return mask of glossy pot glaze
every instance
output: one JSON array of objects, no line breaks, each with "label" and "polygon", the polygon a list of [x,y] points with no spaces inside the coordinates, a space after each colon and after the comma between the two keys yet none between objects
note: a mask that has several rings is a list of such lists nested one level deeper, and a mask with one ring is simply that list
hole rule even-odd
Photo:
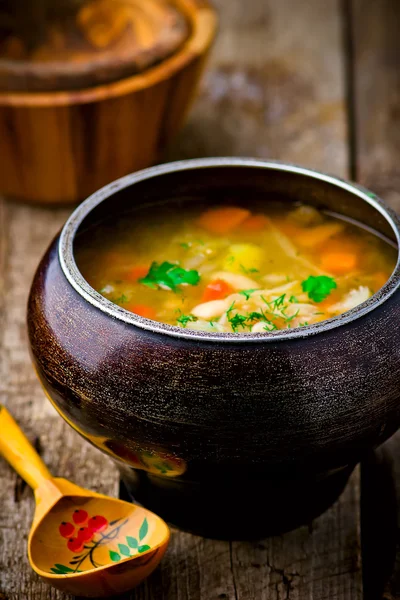
[{"label": "glossy pot glaze", "polygon": [[400,292],[399,263],[386,285],[365,303],[343,315],[312,326],[264,334],[212,334],[184,329],[144,319],[116,306],[92,289],[81,275],[74,260],[74,240],[100,220],[145,204],[155,211],[158,203],[179,198],[183,204],[206,198],[212,205],[226,201],[245,206],[252,196],[303,202],[334,211],[371,227],[398,245],[400,234],[399,220],[374,194],[342,180],[290,165],[246,159],[216,158],[162,165],[124,178],[105,187],[77,208],[42,260],[33,282],[28,309],[29,335],[34,362],[41,381],[56,409],[82,436],[117,460],[133,497],[169,521],[189,530],[217,537],[256,537],[294,527],[321,512],[337,497],[362,454],[386,440],[400,426]]}]

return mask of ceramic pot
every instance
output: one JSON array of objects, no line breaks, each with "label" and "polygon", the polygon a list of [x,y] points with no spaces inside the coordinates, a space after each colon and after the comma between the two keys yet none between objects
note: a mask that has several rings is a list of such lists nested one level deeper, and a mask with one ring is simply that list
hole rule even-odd
[{"label": "ceramic pot", "polygon": [[354,466],[370,450],[394,434],[400,423],[400,346],[399,263],[387,283],[372,298],[345,314],[311,326],[263,334],[214,334],[184,329],[141,318],[111,303],[89,286],[80,273],[74,259],[74,241],[100,219],[112,217],[135,206],[151,205],[177,198],[189,203],[199,198],[213,204],[227,196],[233,203],[246,206],[250,198],[300,201],[333,211],[371,227],[398,246],[400,225],[396,215],[373,194],[356,185],[317,172],[285,164],[238,158],[215,158],[167,164],[130,175],[103,188],[76,209],[44,257],[33,281],[28,310],[29,336],[35,366],[45,390],[61,415],[84,437],[117,460],[133,497],[172,523],[196,532],[219,537],[254,537],[295,527],[320,513],[338,496]]},{"label": "ceramic pot", "polygon": [[[156,163],[163,149],[180,127],[192,100],[216,29],[216,14],[206,0],[174,0],[174,4],[185,17],[190,27],[190,35],[179,49],[166,59],[140,73],[101,85],[60,91],[0,91],[0,193],[14,199],[45,204],[66,204],[81,201],[100,187],[121,176]],[[64,71],[71,75],[72,66]]]}]

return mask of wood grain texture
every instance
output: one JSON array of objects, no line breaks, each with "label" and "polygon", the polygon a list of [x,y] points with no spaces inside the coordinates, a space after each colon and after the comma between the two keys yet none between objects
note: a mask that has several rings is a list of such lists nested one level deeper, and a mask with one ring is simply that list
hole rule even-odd
[{"label": "wood grain texture", "polygon": [[[1,201],[0,218],[1,259],[3,284],[0,339],[0,399],[10,410],[39,450],[47,464],[54,474],[62,475],[94,490],[116,495],[118,490],[118,478],[115,468],[109,460],[82,440],[73,430],[63,422],[45,397],[31,365],[26,338],[25,312],[28,292],[33,274],[42,253],[67,216],[65,211],[49,211],[18,206]],[[15,475],[4,461],[0,459],[0,593],[8,600],[67,599],[63,595],[42,584],[29,567],[26,554],[26,545],[34,504],[32,493],[22,481]]]},{"label": "wood grain texture", "polygon": [[352,14],[354,49],[354,94],[356,121],[356,169],[359,180],[382,196],[395,210],[400,211],[400,69],[400,7],[396,0],[383,0],[379,3],[368,3],[364,0],[352,0]]},{"label": "wood grain texture", "polygon": [[[169,159],[206,155],[244,154],[290,160],[346,176],[348,163],[339,4],[336,0],[299,2],[288,0],[282,3],[257,0],[217,0],[216,4],[220,13],[221,27],[211,64],[187,126],[169,152]],[[296,600],[358,600],[362,598],[359,540],[359,475],[357,470],[339,501],[311,524],[288,534],[255,543],[220,542],[174,532],[169,550],[160,568],[141,587],[122,598],[126,600],[279,600],[286,598]],[[50,237],[62,223],[65,213],[3,204],[3,220],[0,243],[8,247],[4,269],[7,292],[3,317],[8,329],[1,328],[2,373],[0,383],[6,402],[32,438],[39,436],[45,459],[52,470],[94,488],[99,482],[97,470],[101,467],[104,491],[115,491],[114,473],[102,458],[66,426],[54,413],[37,384],[27,356],[24,323],[24,308],[29,280],[40,255]],[[19,484],[6,465],[0,462],[0,506],[5,507],[0,513],[0,591],[7,600],[68,600],[40,583],[30,572],[25,557],[25,545],[32,505],[30,493]]]},{"label": "wood grain texture", "polygon": [[217,0],[215,4],[220,17],[220,29],[207,71],[202,81],[199,96],[186,126],[170,150],[168,158],[232,155],[252,156],[284,160],[342,175],[347,175],[348,160],[343,61],[342,51],[340,3],[334,0],[328,2],[287,0],[280,2],[253,0],[246,2]]},{"label": "wood grain texture", "polygon": [[190,103],[200,75],[203,62],[216,28],[215,13],[206,3],[195,0],[175,0],[191,24],[191,34],[177,53],[144,72],[107,84],[89,88],[60,92],[24,93],[0,92],[0,191],[8,197],[44,204],[64,204],[80,201],[107,183],[131,172],[149,166],[157,161],[163,145],[175,134]]},{"label": "wood grain texture", "polygon": [[190,34],[189,24],[182,13],[172,5],[159,0],[124,0],[117,3],[106,0],[83,1],[66,3],[52,2],[19,3],[12,1],[7,7],[0,3],[0,37],[2,41],[0,56],[0,91],[42,91],[79,89],[117,80],[145,70],[167,58],[179,49]]},{"label": "wood grain texture", "polygon": [[[375,191],[396,210],[400,212],[400,39],[400,4],[395,0],[383,0],[378,3],[368,3],[364,0],[351,0],[352,31],[354,54],[354,112],[356,117],[355,126],[355,157],[356,172],[360,181]],[[368,600],[382,598],[393,600],[400,597],[400,434],[397,433],[377,451],[375,458],[365,463],[363,467],[363,488],[364,494],[363,525],[366,529],[366,544],[370,546],[366,559],[366,570],[369,574],[374,567],[378,579],[369,583],[366,589]],[[375,515],[380,515],[378,522]]]}]

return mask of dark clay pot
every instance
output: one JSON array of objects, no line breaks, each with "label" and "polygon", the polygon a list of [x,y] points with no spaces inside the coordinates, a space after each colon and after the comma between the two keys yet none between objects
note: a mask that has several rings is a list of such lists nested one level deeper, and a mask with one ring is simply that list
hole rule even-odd
[{"label": "dark clay pot", "polygon": [[231,202],[246,205],[250,198],[294,200],[329,209],[372,227],[398,245],[400,232],[399,219],[372,193],[339,179],[289,165],[245,159],[217,158],[163,165],[125,177],[100,190],[77,208],[43,259],[36,274],[29,299],[28,322],[33,358],[42,383],[60,414],[90,442],[117,459],[132,496],[173,524],[205,535],[236,538],[255,537],[288,529],[311,519],[332,503],[344,486],[351,471],[365,452],[386,440],[400,425],[400,348],[399,263],[387,284],[365,303],[343,315],[309,327],[266,334],[212,334],[187,330],[143,319],[111,303],[92,289],[80,274],[74,260],[74,240],[101,219],[147,204],[155,211],[157,203],[180,198],[182,203],[205,199],[211,203]]}]

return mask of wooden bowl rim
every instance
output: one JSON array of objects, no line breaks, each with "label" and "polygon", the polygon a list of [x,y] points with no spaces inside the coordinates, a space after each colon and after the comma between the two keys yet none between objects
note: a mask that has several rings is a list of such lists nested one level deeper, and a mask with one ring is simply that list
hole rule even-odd
[{"label": "wooden bowl rim", "polygon": [[139,73],[113,82],[83,89],[47,92],[0,92],[0,106],[36,107],[61,106],[90,103],[125,95],[150,87],[169,78],[193,60],[205,53],[213,41],[217,25],[217,13],[206,0],[173,0],[185,14],[190,22],[192,31],[182,48],[158,65],[150,68],[143,73]]}]

